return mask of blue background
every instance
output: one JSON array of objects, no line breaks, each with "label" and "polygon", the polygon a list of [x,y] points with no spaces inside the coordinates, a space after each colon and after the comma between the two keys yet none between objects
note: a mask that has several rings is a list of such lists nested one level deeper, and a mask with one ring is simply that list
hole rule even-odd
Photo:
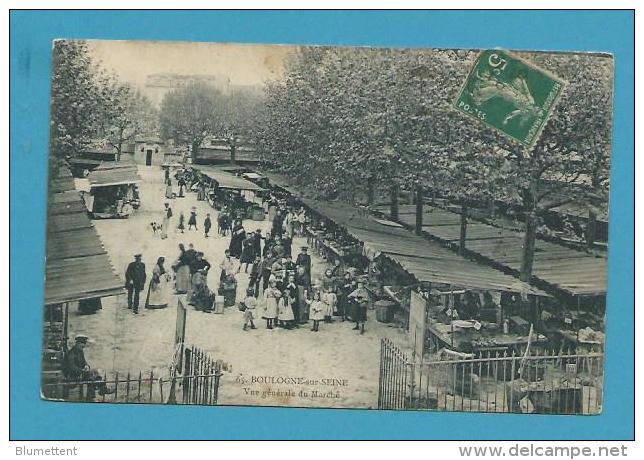
[{"label": "blue background", "polygon": [[[10,117],[10,241],[11,295],[10,434],[12,439],[130,439],[297,438],[374,439],[630,439],[634,437],[634,310],[634,126],[634,15],[630,12],[520,12],[516,11],[476,12],[437,11],[433,12],[166,12],[14,11],[10,16]],[[214,408],[131,405],[82,405],[41,401],[38,396],[43,294],[47,158],[51,40],[58,38],[147,39],[166,40],[420,47],[502,48],[612,52],[615,57],[615,110],[610,209],[610,239],[606,377],[604,413],[599,416],[538,416],[345,410],[330,410],[221,407]]]}]

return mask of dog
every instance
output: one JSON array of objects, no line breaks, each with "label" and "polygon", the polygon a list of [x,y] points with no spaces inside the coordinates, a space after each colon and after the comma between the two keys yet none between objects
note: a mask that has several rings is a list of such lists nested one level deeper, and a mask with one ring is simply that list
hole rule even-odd
[{"label": "dog", "polygon": [[162,231],[163,227],[163,225],[156,222],[151,222],[150,225],[153,231],[153,234],[156,235]]}]

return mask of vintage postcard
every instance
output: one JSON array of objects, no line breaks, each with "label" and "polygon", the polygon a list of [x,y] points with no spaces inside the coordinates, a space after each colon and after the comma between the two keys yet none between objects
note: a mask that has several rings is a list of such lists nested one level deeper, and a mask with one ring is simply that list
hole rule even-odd
[{"label": "vintage postcard", "polygon": [[609,175],[613,110],[613,58],[610,54],[492,49],[408,49],[79,40],[53,42],[46,268],[41,396],[48,400],[100,403],[188,404],[591,415],[602,412],[605,329]]}]

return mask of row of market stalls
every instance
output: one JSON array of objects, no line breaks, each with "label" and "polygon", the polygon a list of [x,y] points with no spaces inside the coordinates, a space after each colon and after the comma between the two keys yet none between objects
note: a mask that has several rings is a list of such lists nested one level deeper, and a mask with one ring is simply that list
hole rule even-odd
[{"label": "row of market stalls", "polygon": [[[446,349],[467,353],[506,350],[520,352],[530,343],[535,347],[541,345],[550,347],[600,344],[603,339],[597,324],[589,331],[586,323],[579,321],[583,316],[569,299],[521,281],[517,278],[483,262],[464,257],[439,242],[415,235],[396,222],[377,218],[361,208],[338,202],[320,201],[306,198],[283,177],[269,172],[262,172],[269,180],[271,185],[298,197],[298,201],[315,216],[309,227],[310,237],[316,244],[327,248],[327,252],[355,258],[355,250],[338,241],[338,235],[346,234],[359,243],[359,250],[370,266],[376,266],[388,285],[384,290],[397,304],[410,335],[419,347],[418,352]],[[501,231],[497,229],[478,228],[472,223],[471,236],[483,238],[483,232]],[[516,246],[496,249],[510,254],[521,249],[521,241],[505,242]],[[401,220],[410,216],[405,209],[401,209]],[[426,222],[430,225],[437,220],[428,215]],[[591,293],[579,282],[578,290]]]},{"label": "row of market stalls", "polygon": [[141,181],[135,164],[125,161],[117,162],[103,162],[98,167],[88,174],[87,178],[78,180],[85,205],[94,218],[126,218],[136,209],[140,206],[140,202],[137,184]]},{"label": "row of market stalls", "polygon": [[68,319],[70,308],[78,306],[80,313],[94,311],[100,307],[101,298],[122,294],[124,290],[122,281],[118,278],[111,264],[110,259],[92,223],[87,214],[87,210],[75,185],[71,173],[67,167],[62,166],[55,177],[50,180],[49,191],[45,285],[45,296],[43,350],[43,383],[62,378],[61,364],[64,354],[67,350],[68,330]]},{"label": "row of market stalls", "polygon": [[217,209],[222,209],[224,206],[233,211],[238,216],[258,220],[264,220],[264,212],[262,206],[256,202],[256,196],[261,194],[266,191],[263,187],[251,181],[224,168],[206,165],[192,165],[192,171],[197,178],[198,183],[197,187],[203,187],[207,190],[204,194],[211,206]]},{"label": "row of market stalls", "polygon": [[[598,312],[603,315],[603,305],[605,301],[607,278],[607,260],[605,255],[572,249],[568,247],[537,239],[535,246],[533,276],[536,281],[556,294],[569,297],[575,303],[595,305]],[[523,233],[490,225],[482,222],[470,222],[467,227],[466,243],[465,248],[470,253],[504,269],[517,273],[520,269],[522,253]],[[448,245],[457,245],[460,237],[460,215],[442,208],[424,205],[423,231],[431,237]],[[399,207],[399,221],[410,226],[415,224],[416,205],[404,205]],[[380,210],[386,214],[388,208],[381,205]]]}]

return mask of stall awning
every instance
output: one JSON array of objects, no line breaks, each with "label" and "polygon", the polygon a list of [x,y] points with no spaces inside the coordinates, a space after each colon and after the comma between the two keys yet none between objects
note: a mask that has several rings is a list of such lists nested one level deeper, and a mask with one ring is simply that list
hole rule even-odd
[{"label": "stall awning", "polygon": [[[533,267],[533,276],[555,288],[575,296],[602,295],[606,293],[607,277],[607,258],[539,239],[536,240]],[[510,229],[505,229],[478,222],[470,222],[467,228],[466,248],[473,253],[516,272],[520,271],[524,234]],[[460,215],[447,210],[427,205],[424,209],[423,222],[423,230],[434,238],[447,243],[457,243],[460,237]],[[408,225],[415,225],[415,206],[402,204],[399,208],[399,220]],[[380,210],[386,213],[388,208],[384,206]]]},{"label": "stall awning", "polygon": [[406,230],[379,222],[371,216],[367,216],[357,208],[346,204],[326,202],[308,199],[300,199],[306,206],[343,227],[355,238],[363,243],[368,252],[384,255],[420,281],[446,284],[469,289],[505,291],[544,296],[549,296],[545,292],[504,273],[480,263],[466,259],[450,250],[441,246],[437,243],[429,241]]},{"label": "stall awning", "polygon": [[87,178],[92,188],[119,185],[123,185],[137,183],[141,181],[136,165],[130,163],[116,162],[104,162],[88,175]]},{"label": "stall awning", "polygon": [[[45,304],[47,305],[120,294],[124,292],[123,283],[116,275],[112,267],[107,253],[96,230],[87,215],[87,211],[78,192],[62,186],[57,194],[51,185],[48,209],[46,266],[45,281]],[[62,173],[60,177],[52,179],[53,182],[72,175]]]},{"label": "stall awning", "polygon": [[102,254],[77,258],[52,260],[47,262],[46,269],[46,278],[45,305],[123,294],[124,290],[123,284],[116,276],[111,268],[110,261],[107,254]]},{"label": "stall awning", "polygon": [[223,170],[212,166],[198,165],[193,165],[193,167],[216,182],[220,188],[237,190],[260,191],[265,190],[256,184],[238,176],[236,176]]}]

